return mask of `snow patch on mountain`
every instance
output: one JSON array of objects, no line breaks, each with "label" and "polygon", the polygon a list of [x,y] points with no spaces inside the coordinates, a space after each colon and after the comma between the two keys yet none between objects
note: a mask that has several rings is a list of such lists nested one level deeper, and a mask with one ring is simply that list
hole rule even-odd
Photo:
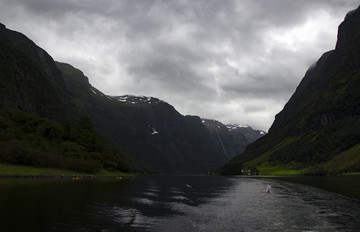
[{"label": "snow patch on mountain", "polygon": [[227,127],[229,131],[235,130],[239,128],[249,128],[249,127],[248,125],[238,124],[229,124],[225,126]]},{"label": "snow patch on mountain", "polygon": [[124,103],[133,105],[140,104],[145,104],[143,103],[149,104],[153,104],[166,103],[166,102],[156,98],[152,97],[142,96],[128,95],[125,95],[121,96],[110,96],[111,98]]}]

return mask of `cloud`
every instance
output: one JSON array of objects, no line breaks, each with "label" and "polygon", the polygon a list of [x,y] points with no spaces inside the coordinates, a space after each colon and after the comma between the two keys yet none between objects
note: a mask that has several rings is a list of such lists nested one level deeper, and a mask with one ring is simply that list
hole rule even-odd
[{"label": "cloud", "polygon": [[217,119],[226,123],[236,123],[247,124],[259,129],[269,129],[275,114],[279,112],[294,91],[308,67],[318,59],[322,53],[334,48],[336,39],[337,27],[347,12],[359,6],[356,0],[308,0],[304,1],[292,0],[198,0],[144,0],[140,1],[124,0],[115,1],[77,0],[58,1],[54,0],[0,0],[0,21],[10,28],[24,33],[46,50],[57,60],[70,63],[85,72],[94,86],[109,95],[135,94],[154,96],[167,101],[182,113]]}]

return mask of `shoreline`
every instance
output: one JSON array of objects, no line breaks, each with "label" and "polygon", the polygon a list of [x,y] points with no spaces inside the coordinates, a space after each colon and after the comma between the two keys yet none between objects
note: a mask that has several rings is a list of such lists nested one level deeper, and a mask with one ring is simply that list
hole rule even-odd
[{"label": "shoreline", "polygon": [[45,175],[41,174],[37,175],[33,175],[15,174],[9,174],[11,175],[5,174],[0,174],[0,179],[71,179],[75,180],[82,179],[119,179],[131,177],[132,177],[136,176],[131,174],[127,175]]},{"label": "shoreline", "polygon": [[16,165],[4,163],[0,163],[0,179],[61,179],[107,179],[128,177],[135,176],[135,174],[118,171],[119,170],[110,171],[103,169],[96,173],[92,174],[65,169],[49,167],[38,167],[23,165]]}]

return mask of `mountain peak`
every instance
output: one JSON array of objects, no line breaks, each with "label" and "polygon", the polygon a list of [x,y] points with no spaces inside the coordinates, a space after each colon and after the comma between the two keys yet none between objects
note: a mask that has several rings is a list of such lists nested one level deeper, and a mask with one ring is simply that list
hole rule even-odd
[{"label": "mountain peak", "polygon": [[[228,124],[226,125],[216,120],[201,118],[202,122],[210,131],[214,131],[217,133],[237,134],[241,135],[245,137],[248,143],[249,143],[253,142],[266,134],[266,132],[259,130],[255,130],[251,127],[247,125],[239,124]],[[239,155],[242,152],[238,152]]]}]

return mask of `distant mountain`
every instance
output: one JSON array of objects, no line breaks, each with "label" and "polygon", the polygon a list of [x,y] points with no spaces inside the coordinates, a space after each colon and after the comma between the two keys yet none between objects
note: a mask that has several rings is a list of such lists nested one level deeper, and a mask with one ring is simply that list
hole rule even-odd
[{"label": "distant mountain", "polygon": [[220,144],[223,152],[229,160],[235,156],[241,154],[249,144],[253,142],[261,137],[266,134],[266,132],[252,129],[251,127],[243,125],[233,124],[225,125],[219,121],[206,119],[202,119],[202,123],[207,127],[213,140]]},{"label": "distant mountain", "polygon": [[339,27],[337,44],[335,50],[327,52],[307,72],[291,98],[280,113],[276,115],[275,120],[270,129],[268,134],[249,146],[244,153],[232,159],[229,163],[221,169],[223,174],[240,174],[242,169],[251,169],[265,173],[277,172],[291,169],[294,173],[325,174],[360,171],[360,34],[360,8],[348,13],[344,20]]},{"label": "distant mountain", "polygon": [[233,133],[243,134],[249,143],[251,143],[255,141],[268,133],[262,130],[256,130],[251,127],[247,125],[235,124],[227,124],[226,127],[227,127],[229,132],[235,132]]}]

